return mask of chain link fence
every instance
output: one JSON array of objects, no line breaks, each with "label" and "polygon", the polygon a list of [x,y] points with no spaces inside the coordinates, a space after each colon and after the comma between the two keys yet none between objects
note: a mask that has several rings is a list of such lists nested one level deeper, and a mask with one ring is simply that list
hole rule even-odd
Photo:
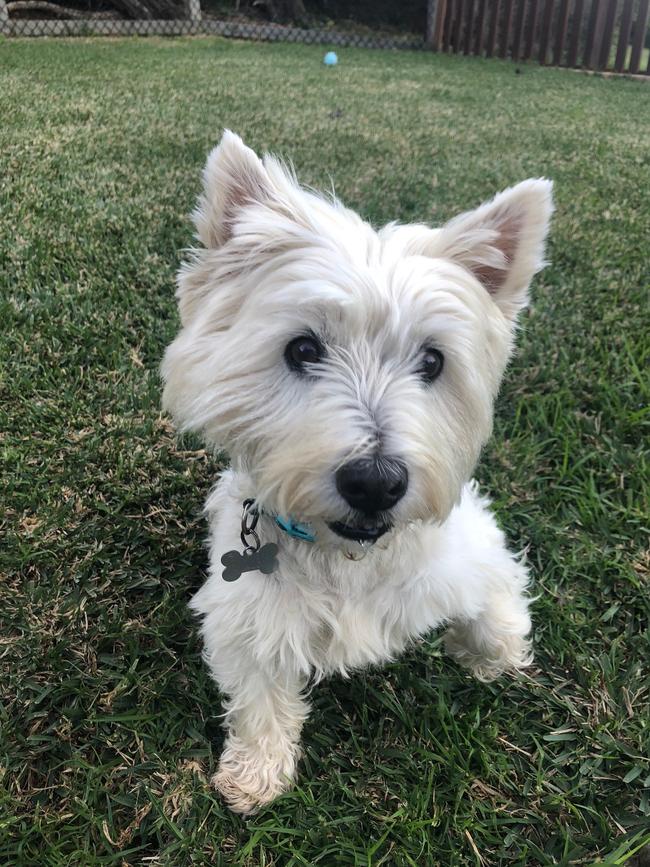
[{"label": "chain link fence", "polygon": [[[157,6],[164,14],[155,18],[149,7],[139,0],[120,0],[120,10],[86,11],[45,0],[0,0],[0,34],[11,37],[66,36],[141,36],[154,35],[167,36],[207,34],[249,40],[319,44],[337,47],[349,46],[382,49],[427,49],[426,35],[387,35],[322,28],[306,28],[268,22],[258,22],[242,17],[222,18],[202,11],[199,0],[189,0],[176,4],[171,0]],[[429,0],[429,4],[432,8],[435,0]]]}]

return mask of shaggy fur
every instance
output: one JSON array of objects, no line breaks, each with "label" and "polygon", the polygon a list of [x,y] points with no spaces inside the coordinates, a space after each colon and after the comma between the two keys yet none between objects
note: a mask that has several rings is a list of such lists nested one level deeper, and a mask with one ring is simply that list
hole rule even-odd
[{"label": "shaggy fur", "polygon": [[[234,810],[249,813],[286,790],[296,775],[301,727],[308,714],[306,687],[317,678],[394,658],[413,638],[446,623],[448,651],[483,680],[530,663],[527,569],[509,549],[471,475],[492,427],[493,402],[513,346],[517,313],[526,305],[529,282],[543,264],[543,248],[552,207],[550,181],[527,180],[438,229],[390,224],[377,232],[341,203],[301,189],[290,170],[270,155],[261,160],[229,131],[206,162],[203,193],[194,216],[201,246],[180,270],[177,293],[183,327],[163,359],[164,402],[181,428],[200,432],[208,443],[229,451],[233,468],[224,474],[205,504],[210,524],[210,577],[190,604],[201,617],[206,661],[226,700],[227,740],[214,783]],[[407,493],[380,519],[392,527],[371,546],[340,537],[329,524],[366,525],[336,489],[335,472],[349,461],[378,454],[398,458],[408,469]],[[258,529],[262,542],[279,546],[279,569],[271,576],[249,571],[231,584],[222,580],[221,554],[243,548],[239,537],[243,499],[254,497],[262,513]],[[301,335],[317,335],[326,354],[301,377],[285,362],[285,346]],[[434,382],[425,383],[419,373],[424,347],[434,347],[445,356],[443,371]],[[316,538],[313,543],[292,538],[275,525],[275,514],[310,524]]]}]

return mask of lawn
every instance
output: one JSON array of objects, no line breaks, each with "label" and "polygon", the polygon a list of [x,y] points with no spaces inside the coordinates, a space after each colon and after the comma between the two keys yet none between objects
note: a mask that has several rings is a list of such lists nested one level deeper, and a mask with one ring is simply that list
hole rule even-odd
[{"label": "lawn", "polygon": [[[4,496],[0,577],[0,864],[51,867],[110,865],[442,865],[648,864],[650,837],[650,594],[647,543],[650,182],[650,85],[592,76],[496,61],[412,53],[341,50],[339,66],[325,70],[320,47],[248,44],[205,39],[0,41],[0,419]],[[292,158],[303,181],[316,186],[335,186],[342,198],[377,224],[393,219],[439,222],[518,180],[543,174],[555,179],[557,204],[547,268],[537,281],[498,407],[496,430],[477,473],[515,547],[526,547],[535,578],[535,666],[524,676],[480,685],[443,656],[440,636],[434,633],[389,667],[315,687],[298,789],[247,821],[230,814],[206,783],[221,750],[220,698],[202,663],[196,625],[185,605],[207,568],[201,505],[220,466],[194,439],[177,439],[160,406],[159,359],[175,330],[174,272],[192,234],[187,216],[197,194],[203,158],[226,125],[259,149],[270,148]]]}]

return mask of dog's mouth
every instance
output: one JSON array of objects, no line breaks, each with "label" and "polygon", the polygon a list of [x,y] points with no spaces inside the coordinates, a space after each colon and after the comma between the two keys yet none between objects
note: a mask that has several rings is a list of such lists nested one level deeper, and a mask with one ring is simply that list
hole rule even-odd
[{"label": "dog's mouth", "polygon": [[373,543],[391,529],[390,525],[385,523],[363,526],[348,524],[341,522],[333,522],[328,524],[329,528],[335,533],[343,538],[358,542]]}]

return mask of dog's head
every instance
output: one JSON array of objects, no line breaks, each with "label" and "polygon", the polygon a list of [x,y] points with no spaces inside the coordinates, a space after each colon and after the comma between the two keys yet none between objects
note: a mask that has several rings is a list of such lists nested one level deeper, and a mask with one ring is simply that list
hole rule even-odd
[{"label": "dog's head", "polygon": [[390,526],[416,520],[444,520],[457,500],[490,433],[494,400],[513,345],[517,313],[526,305],[529,282],[543,264],[543,249],[551,211],[551,182],[529,179],[438,229],[390,224],[378,232],[339,202],[302,189],[290,171],[270,155],[261,160],[235,135],[227,131],[204,167],[204,190],[193,218],[202,245],[179,271],[178,292],[182,328],[163,361],[164,402],[182,428],[200,431],[208,442],[228,450],[235,466],[250,474],[254,495],[265,509],[331,530],[340,537],[375,540]]}]

